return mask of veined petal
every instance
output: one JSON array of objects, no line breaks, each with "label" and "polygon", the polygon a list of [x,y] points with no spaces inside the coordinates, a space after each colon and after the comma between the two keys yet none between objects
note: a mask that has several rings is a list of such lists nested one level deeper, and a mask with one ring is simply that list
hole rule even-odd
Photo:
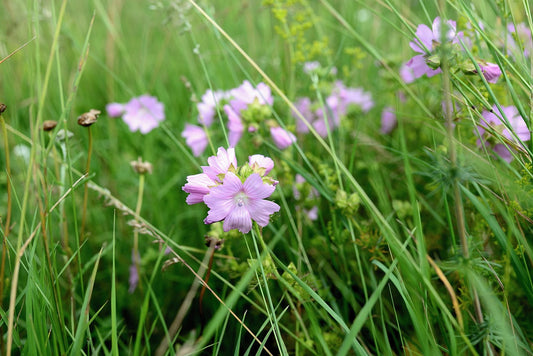
[{"label": "veined petal", "polygon": [[269,197],[273,192],[275,190],[275,186],[266,184],[264,184],[260,175],[256,173],[252,173],[246,180],[243,185],[244,191],[246,195],[250,200],[259,199],[263,199]]},{"label": "veined petal", "polygon": [[247,207],[250,215],[253,220],[257,222],[257,224],[263,227],[267,225],[269,222],[270,215],[280,210],[280,206],[272,201],[264,200],[250,200]]},{"label": "veined petal", "polygon": [[223,230],[227,232],[233,229],[237,229],[243,233],[247,233],[251,230],[252,226],[252,221],[249,213],[245,205],[241,206],[235,206],[225,218],[223,226]]}]

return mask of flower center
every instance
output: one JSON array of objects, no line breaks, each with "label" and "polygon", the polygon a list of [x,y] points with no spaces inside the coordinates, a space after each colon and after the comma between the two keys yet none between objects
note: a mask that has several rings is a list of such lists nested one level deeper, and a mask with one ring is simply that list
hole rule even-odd
[{"label": "flower center", "polygon": [[237,193],[234,198],[234,201],[237,206],[240,207],[244,206],[247,203],[248,199],[248,198],[245,193],[241,191],[242,192]]}]

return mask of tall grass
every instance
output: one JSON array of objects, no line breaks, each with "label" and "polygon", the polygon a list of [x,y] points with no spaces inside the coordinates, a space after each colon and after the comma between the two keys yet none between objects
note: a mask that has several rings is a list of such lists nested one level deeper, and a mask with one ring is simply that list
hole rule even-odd
[{"label": "tall grass", "polygon": [[[508,35],[507,25],[533,27],[529,1],[304,1],[216,1],[172,0],[137,2],[102,0],[83,2],[7,2],[0,14],[0,103],[7,105],[0,117],[2,135],[0,208],[2,245],[0,277],[0,354],[146,354],[393,355],[533,354],[533,328],[530,315],[533,305],[533,221],[533,139],[521,143],[505,108],[514,105],[532,134],[533,54],[529,43]],[[268,123],[295,132],[298,120],[303,120],[310,133],[298,133],[296,143],[281,151],[268,135],[245,133],[236,148],[238,162],[260,153],[276,161],[271,175],[280,182],[271,198],[282,207],[266,227],[245,234],[202,223],[207,211],[203,204],[187,206],[182,188],[188,175],[197,174],[219,147],[228,147],[229,137],[224,110],[218,106],[206,151],[196,158],[180,135],[186,123],[196,123],[198,103],[206,90],[229,90],[245,81],[267,83],[275,97]],[[465,43],[461,61],[451,55],[455,49],[445,46],[438,63],[443,73],[406,83],[400,74],[401,65],[416,54],[409,46],[421,23],[430,26],[436,16],[455,20],[470,42]],[[165,105],[166,121],[149,133],[130,132],[122,120],[111,118],[105,111],[106,103],[122,102],[143,94],[153,95]],[[351,107],[337,128],[328,126],[329,95],[336,80],[371,93],[375,106],[368,111]],[[315,109],[322,109],[328,134],[323,136],[298,107],[298,97],[311,97]],[[500,128],[486,128],[490,145],[481,145],[475,132],[489,110],[504,118]],[[394,110],[398,126],[388,134],[380,133],[380,118],[384,107]],[[482,76],[481,60],[497,64],[503,73],[496,84]],[[103,112],[89,130],[77,124],[76,119],[93,108]],[[138,160],[151,162],[154,172],[138,174],[129,165]],[[509,148],[513,158],[509,163],[492,150],[494,144]],[[321,68],[308,75],[303,70],[304,63],[317,60]],[[58,122],[52,131],[41,130],[46,119]],[[318,205],[317,220],[311,220],[305,211]],[[131,287],[132,270],[139,274],[138,285]],[[210,243],[223,240],[221,249]]]}]

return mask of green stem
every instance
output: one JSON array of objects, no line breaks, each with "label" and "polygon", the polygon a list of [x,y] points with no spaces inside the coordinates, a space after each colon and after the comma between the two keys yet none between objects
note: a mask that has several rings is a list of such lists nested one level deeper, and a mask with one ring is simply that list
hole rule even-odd
[{"label": "green stem", "polygon": [[[5,120],[0,112],[0,123],[4,139],[4,145],[6,161],[6,179],[7,201],[7,206],[6,219],[4,223],[4,237],[2,243],[2,252],[0,268],[0,309],[3,309],[4,279],[7,242],[10,230],[11,210],[12,201],[11,192],[11,175],[10,164],[9,145]],[[2,337],[0,344],[0,353],[4,354],[4,342]],[[0,325],[0,335],[3,335],[2,328]]]},{"label": "green stem", "polygon": [[[139,174],[139,186],[137,200],[136,209],[135,211],[136,217],[140,216],[141,207],[142,207],[145,178],[145,174]],[[134,229],[133,253],[133,260],[138,274],[140,275],[140,261],[138,250],[138,229]],[[141,288],[141,281],[139,277],[139,288]]]},{"label": "green stem", "polygon": [[[82,220],[80,232],[80,236],[83,241],[86,222],[86,215],[88,195],[88,181],[86,181],[84,185],[84,197],[83,201]],[[88,144],[88,152],[86,168],[85,172],[88,176],[90,170],[90,166],[92,154],[92,145],[93,147],[92,131],[90,126],[88,126],[89,143]]]}]

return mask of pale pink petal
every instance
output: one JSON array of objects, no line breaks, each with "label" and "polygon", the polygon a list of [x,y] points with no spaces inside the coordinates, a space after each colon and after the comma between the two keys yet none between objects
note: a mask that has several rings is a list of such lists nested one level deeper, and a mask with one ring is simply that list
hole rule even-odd
[{"label": "pale pink petal", "polygon": [[186,144],[190,147],[192,151],[194,156],[198,156],[202,154],[205,150],[208,144],[208,139],[207,134],[203,128],[195,125],[186,124],[181,136],[185,138]]},{"label": "pale pink petal", "polygon": [[266,169],[265,170],[265,175],[269,173],[273,168],[274,166],[274,162],[271,158],[258,154],[250,156],[249,157],[249,165],[253,167],[254,163],[258,165],[258,167]]},{"label": "pale pink petal", "polygon": [[220,182],[219,175],[227,173],[231,165],[232,166],[237,169],[237,163],[234,148],[228,148],[227,150],[222,147],[218,147],[217,156],[212,156],[208,158],[208,162],[209,166],[202,166],[203,172],[205,173],[212,179]]},{"label": "pale pink petal", "polygon": [[237,229],[243,233],[247,233],[251,230],[252,226],[252,221],[249,212],[245,206],[235,206],[230,212],[226,218],[225,218],[223,226],[223,230],[227,232],[233,229]]},{"label": "pale pink petal", "polygon": [[432,30],[425,24],[420,24],[417,28],[415,35],[415,39],[409,43],[410,47],[416,52],[421,53],[426,53],[432,49],[432,42],[434,38]]},{"label": "pale pink petal", "polygon": [[118,117],[124,114],[125,110],[125,105],[120,103],[110,103],[106,105],[106,110],[108,114],[108,116],[113,117]]},{"label": "pale pink petal", "polygon": [[257,224],[264,227],[269,223],[270,214],[271,215],[280,210],[280,206],[272,201],[264,200],[250,200],[247,207],[250,215],[253,220],[257,222]]},{"label": "pale pink petal", "polygon": [[249,199],[264,199],[268,197],[272,194],[276,187],[273,185],[263,183],[263,181],[260,175],[256,173],[252,173],[246,180],[243,185],[244,191],[246,195]]},{"label": "pale pink petal", "polygon": [[291,132],[287,131],[280,127],[272,127],[270,130],[271,135],[274,142],[279,149],[284,149],[296,142],[296,137]]}]

